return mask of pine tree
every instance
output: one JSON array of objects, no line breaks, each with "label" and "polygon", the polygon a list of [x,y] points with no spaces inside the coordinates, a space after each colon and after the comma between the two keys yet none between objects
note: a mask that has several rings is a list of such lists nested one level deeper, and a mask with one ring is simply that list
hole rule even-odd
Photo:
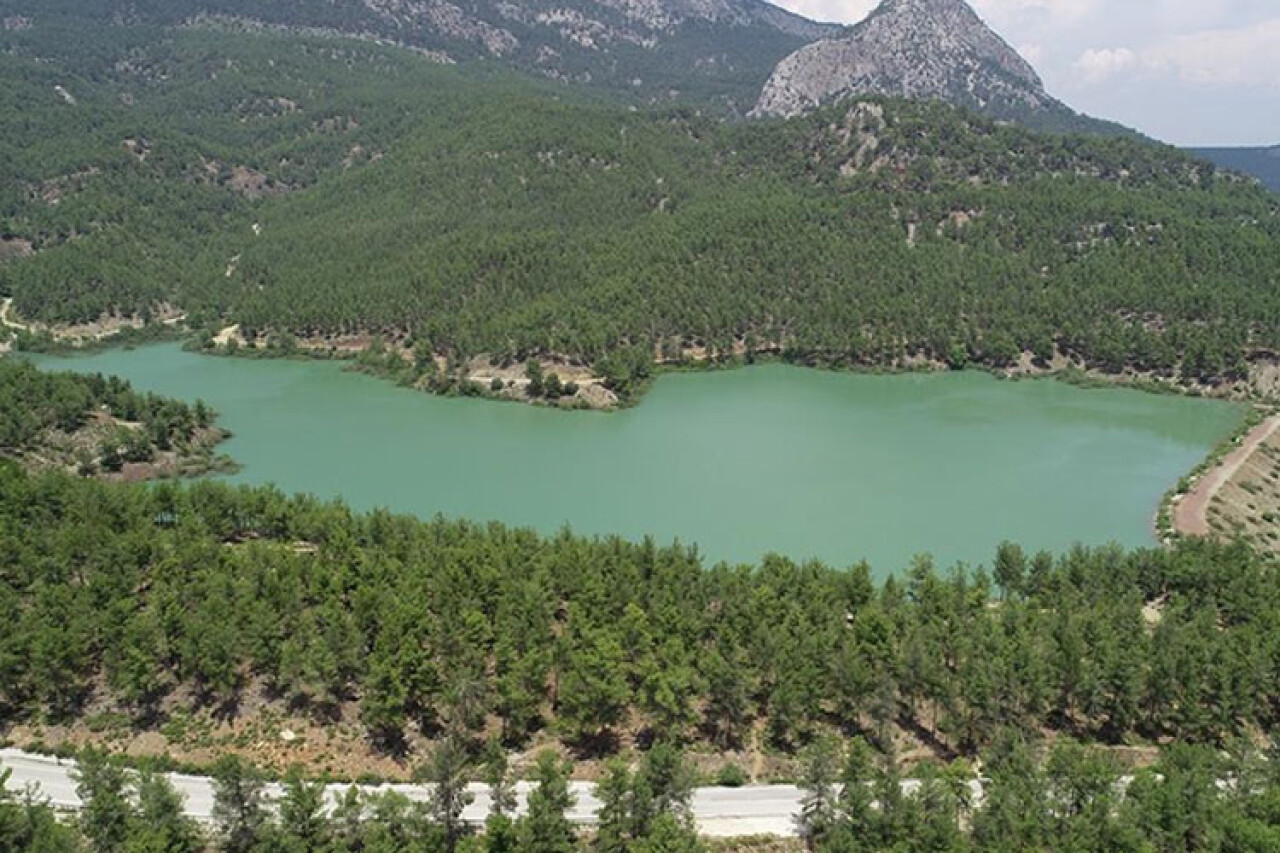
[{"label": "pine tree", "polygon": [[228,853],[250,853],[262,838],[268,825],[268,816],[265,808],[263,783],[260,776],[237,756],[230,755],[218,760],[213,769],[214,800],[212,814],[215,826],[223,840],[223,849]]},{"label": "pine tree", "polygon": [[437,745],[427,766],[417,776],[431,785],[429,809],[434,820],[443,830],[445,844],[448,851],[453,851],[466,831],[466,826],[462,819],[463,812],[474,799],[474,795],[468,790],[470,760],[465,748],[457,738],[451,736],[444,739]]},{"label": "pine tree", "polygon": [[124,769],[103,751],[89,748],[83,752],[73,774],[76,780],[76,792],[82,803],[79,820],[80,827],[96,853],[119,853],[124,849],[133,815],[133,810],[128,798],[128,778]]},{"label": "pine tree", "polygon": [[127,847],[128,853],[196,853],[205,847],[198,824],[184,813],[184,799],[163,775],[150,772],[140,772],[134,783],[138,805],[136,816]]},{"label": "pine tree", "polygon": [[300,767],[294,766],[289,769],[284,780],[283,795],[278,806],[280,829],[285,843],[293,850],[308,851],[322,849],[327,840],[329,825],[324,813],[325,807],[325,786],[323,782],[306,780]]},{"label": "pine tree", "polygon": [[519,822],[520,850],[524,853],[572,853],[576,847],[576,833],[566,814],[576,801],[569,789],[568,780],[571,767],[552,751],[546,750],[538,755],[534,779],[537,785],[529,795],[527,815]]},{"label": "pine tree", "polygon": [[487,741],[482,759],[483,763],[484,781],[489,786],[490,806],[490,817],[508,816],[514,813],[517,803],[516,795],[506,753],[500,740],[495,736]]},{"label": "pine tree", "polygon": [[594,794],[601,804],[596,816],[595,849],[600,853],[626,853],[633,838],[632,809],[632,775],[624,760],[615,757],[607,763],[603,777],[597,785]]},{"label": "pine tree", "polygon": [[835,785],[839,771],[840,759],[838,744],[831,737],[823,737],[815,740],[805,751],[803,758],[803,769],[799,785],[804,794],[801,801],[801,809],[797,820],[799,833],[811,850],[821,846],[832,831],[838,820],[838,796]]}]

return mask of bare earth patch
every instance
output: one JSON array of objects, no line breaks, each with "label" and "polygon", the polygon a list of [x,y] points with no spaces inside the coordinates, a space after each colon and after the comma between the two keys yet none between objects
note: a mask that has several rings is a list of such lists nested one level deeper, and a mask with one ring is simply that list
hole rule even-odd
[{"label": "bare earth patch", "polygon": [[117,334],[126,329],[141,329],[145,324],[140,316],[104,315],[96,320],[84,323],[46,327],[42,324],[31,324],[34,330],[47,329],[56,340],[74,343],[78,342],[97,341]]},{"label": "bare earth patch", "polygon": [[0,237],[0,262],[28,257],[33,253],[33,244],[27,240],[15,237]]},{"label": "bare earth patch", "polygon": [[[1184,380],[1173,373],[1161,374],[1127,368],[1120,373],[1114,374],[1091,368],[1055,349],[1053,359],[1048,364],[1037,362],[1031,353],[1023,352],[1017,363],[999,372],[1008,378],[1053,376],[1069,373],[1105,384],[1146,388],[1164,388],[1175,391],[1192,393],[1203,397],[1244,402],[1280,402],[1280,362],[1273,359],[1261,359],[1251,362],[1247,376],[1237,381],[1210,383]],[[946,365],[939,364],[937,369],[947,369]]]},{"label": "bare earth patch", "polygon": [[213,338],[213,343],[220,347],[226,347],[234,341],[237,345],[243,344],[243,340],[240,335],[240,328],[238,324],[223,327]]},{"label": "bare earth patch", "polygon": [[[539,363],[545,377],[554,374],[565,384],[572,383],[578,387],[576,394],[561,398],[564,405],[585,405],[597,409],[609,409],[618,406],[618,397],[604,385],[604,380],[592,373],[589,368],[562,360],[541,359]],[[495,379],[501,380],[503,386],[499,396],[511,399],[529,401],[528,387],[530,383],[523,364],[502,365],[493,363],[486,357],[478,357],[467,364],[465,378],[489,389]]]},{"label": "bare earth patch", "polygon": [[[272,773],[282,774],[296,764],[315,777],[324,774],[341,780],[372,776],[395,782],[411,781],[414,770],[429,758],[436,742],[412,725],[406,727],[402,752],[390,754],[370,741],[359,719],[359,705],[351,701],[323,710],[307,710],[275,695],[258,679],[244,688],[233,714],[224,715],[201,705],[182,687],[165,698],[157,719],[139,726],[128,711],[100,699],[104,691],[99,689],[79,718],[64,724],[23,723],[0,730],[0,735],[21,747],[38,743],[45,748],[99,746],[130,757],[168,757],[190,765],[209,766],[225,754],[235,754]],[[517,773],[533,767],[537,754],[547,747],[575,760],[574,778],[594,782],[604,776],[605,760],[576,754],[545,731],[522,744],[511,758]],[[727,763],[750,767],[753,758],[748,753],[693,753],[689,756],[699,770],[712,776]],[[793,777],[799,768],[793,760],[770,757],[762,780]],[[623,754],[635,754],[635,740],[632,732],[621,732],[618,745]],[[487,728],[492,735],[500,731],[500,723],[493,718]]]},{"label": "bare earth patch", "polygon": [[266,173],[243,164],[230,166],[216,160],[203,160],[203,170],[195,176],[199,180],[227,188],[237,194],[250,199],[258,199],[286,193],[292,190],[291,186],[277,181]]},{"label": "bare earth patch", "polygon": [[1280,361],[1256,361],[1251,367],[1248,383],[1254,395],[1260,399],[1280,400]]},{"label": "bare earth patch", "polygon": [[[354,359],[376,344],[388,355],[394,355],[407,364],[413,364],[416,357],[407,334],[377,335],[366,331],[341,334],[318,334],[290,338],[294,352],[323,358]],[[547,402],[535,399],[527,392],[530,383],[524,362],[499,363],[486,356],[479,356],[469,360],[453,374],[459,380],[476,384],[490,397],[527,402]],[[562,358],[543,358],[538,360],[544,376],[556,375],[564,385],[571,383],[578,389],[557,399],[554,404],[563,408],[615,409],[619,402],[617,395],[605,386],[603,378],[594,374],[589,367]],[[261,333],[252,339],[247,339],[239,325],[230,325],[220,330],[211,340],[212,345],[224,351],[237,349],[266,350],[272,345],[272,335]],[[449,359],[438,352],[434,357],[436,371],[442,374],[451,369]],[[417,387],[426,390],[429,384],[422,380]],[[502,386],[496,389],[495,380]]]}]

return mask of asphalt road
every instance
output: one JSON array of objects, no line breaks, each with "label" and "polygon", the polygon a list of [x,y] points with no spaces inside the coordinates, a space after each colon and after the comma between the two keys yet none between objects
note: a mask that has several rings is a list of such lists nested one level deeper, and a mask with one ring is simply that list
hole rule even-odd
[{"label": "asphalt road", "polygon": [[[726,837],[761,835],[792,836],[796,834],[795,817],[799,812],[802,793],[794,785],[773,785],[732,788],[698,788],[692,802],[693,814],[702,835]],[[3,748],[0,752],[0,766],[12,772],[6,786],[16,792],[30,787],[55,808],[73,810],[81,806],[72,774],[75,762]],[[208,778],[181,774],[167,774],[170,781],[185,798],[187,813],[199,821],[211,820],[213,800],[212,786]],[[581,824],[593,824],[600,803],[593,796],[594,785],[575,781],[570,786],[577,800],[569,814],[570,819]],[[482,785],[473,785],[475,799],[463,815],[467,820],[482,824],[489,810],[488,788]],[[394,790],[414,800],[423,801],[430,795],[428,786],[395,784],[378,787],[362,786],[362,790],[377,791]],[[350,785],[331,785],[327,793],[331,802],[349,789]],[[517,789],[521,810],[531,785],[520,782]],[[279,796],[279,785],[268,785],[268,795]]]}]

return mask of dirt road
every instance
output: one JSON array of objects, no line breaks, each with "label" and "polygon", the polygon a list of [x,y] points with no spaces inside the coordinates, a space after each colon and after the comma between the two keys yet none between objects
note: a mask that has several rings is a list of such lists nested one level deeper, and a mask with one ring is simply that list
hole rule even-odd
[{"label": "dirt road", "polygon": [[1173,513],[1174,528],[1180,534],[1192,536],[1207,536],[1212,532],[1207,517],[1210,504],[1223,486],[1231,480],[1252,454],[1280,428],[1280,415],[1275,415],[1266,420],[1247,435],[1239,447],[1226,456],[1218,465],[1198,479],[1191,490],[1177,503]]}]

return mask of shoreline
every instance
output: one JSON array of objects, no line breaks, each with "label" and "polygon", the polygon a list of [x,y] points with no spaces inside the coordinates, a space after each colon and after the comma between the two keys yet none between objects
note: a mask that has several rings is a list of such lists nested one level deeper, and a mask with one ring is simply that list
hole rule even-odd
[{"label": "shoreline", "polygon": [[[211,346],[202,346],[190,330],[168,323],[155,325],[162,333],[147,335],[150,328],[74,345],[62,344],[34,351],[71,357],[117,346],[128,348],[144,344],[179,341],[189,350],[205,356],[253,360],[338,361],[347,369],[414,391],[441,397],[466,397],[575,411],[609,412],[638,407],[659,379],[666,375],[735,370],[762,364],[779,364],[830,372],[872,376],[933,375],[956,370],[939,362],[909,359],[889,364],[851,364],[815,359],[792,358],[773,348],[723,358],[688,356],[678,359],[659,359],[627,395],[612,393],[601,377],[574,376],[583,389],[607,394],[608,400],[584,398],[584,393],[555,400],[528,397],[518,381],[507,381],[499,392],[467,375],[458,376],[440,388],[417,377],[408,382],[386,365],[361,360],[364,349],[302,345],[282,350],[260,344],[224,347],[216,338]],[[1182,382],[1173,377],[1132,373],[1107,374],[1058,355],[1051,364],[1034,364],[1026,352],[1017,365],[1005,369],[976,363],[961,368],[1011,382],[1052,380],[1087,390],[1125,390],[1248,405],[1250,409],[1240,427],[1210,450],[1202,461],[1178,478],[1158,502],[1150,523],[1156,544],[1166,546],[1182,536],[1209,536],[1208,511],[1218,492],[1280,426],[1280,398],[1248,380],[1212,385]],[[1280,363],[1265,357],[1250,363],[1259,373],[1280,370]],[[548,357],[541,361],[545,369],[586,370]],[[489,357],[478,356],[466,367],[493,370]],[[400,353],[395,366],[412,366]],[[501,369],[504,374],[519,372],[519,367]],[[437,354],[436,364],[445,360]]]},{"label": "shoreline", "polygon": [[[739,345],[730,353],[710,354],[700,347],[687,347],[679,357],[658,357],[629,390],[617,392],[586,362],[553,353],[534,357],[545,371],[557,373],[586,393],[552,399],[527,396],[520,362],[502,366],[484,354],[471,357],[459,372],[448,371],[449,355],[438,351],[432,356],[437,377],[447,381],[435,387],[419,369],[409,382],[405,376],[415,368],[412,350],[397,338],[386,344],[381,363],[366,357],[373,341],[382,339],[363,332],[340,339],[292,339],[291,345],[277,348],[265,333],[250,341],[241,337],[238,325],[226,326],[210,338],[201,340],[199,332],[183,324],[185,313],[139,327],[125,326],[110,334],[88,338],[67,338],[54,334],[30,347],[14,347],[14,351],[66,355],[179,340],[187,349],[215,357],[347,362],[352,370],[432,395],[473,397],[574,410],[612,411],[638,406],[659,377],[670,373],[711,372],[774,363],[855,375],[907,375],[972,370],[1010,381],[1051,379],[1082,388],[1136,390],[1159,395],[1174,395],[1264,406],[1280,406],[1280,358],[1270,353],[1259,353],[1249,360],[1249,375],[1234,380],[1209,383],[1127,368],[1111,374],[1058,351],[1049,362],[1037,362],[1032,353],[1024,351],[1013,364],[1002,366],[973,362],[958,367],[921,354],[898,356],[889,362],[849,361],[838,355],[789,353],[779,345],[766,345],[750,351]],[[12,322],[6,309],[0,315],[10,330],[33,329]],[[501,391],[490,387],[494,377],[504,379]]]},{"label": "shoreline", "polygon": [[1237,437],[1232,437],[1233,449],[1194,479],[1190,489],[1172,499],[1170,503],[1172,532],[1177,536],[1206,537],[1213,535],[1213,530],[1209,523],[1208,512],[1213,500],[1221,490],[1265,443],[1280,429],[1280,414],[1272,414],[1250,428],[1236,443]]}]

